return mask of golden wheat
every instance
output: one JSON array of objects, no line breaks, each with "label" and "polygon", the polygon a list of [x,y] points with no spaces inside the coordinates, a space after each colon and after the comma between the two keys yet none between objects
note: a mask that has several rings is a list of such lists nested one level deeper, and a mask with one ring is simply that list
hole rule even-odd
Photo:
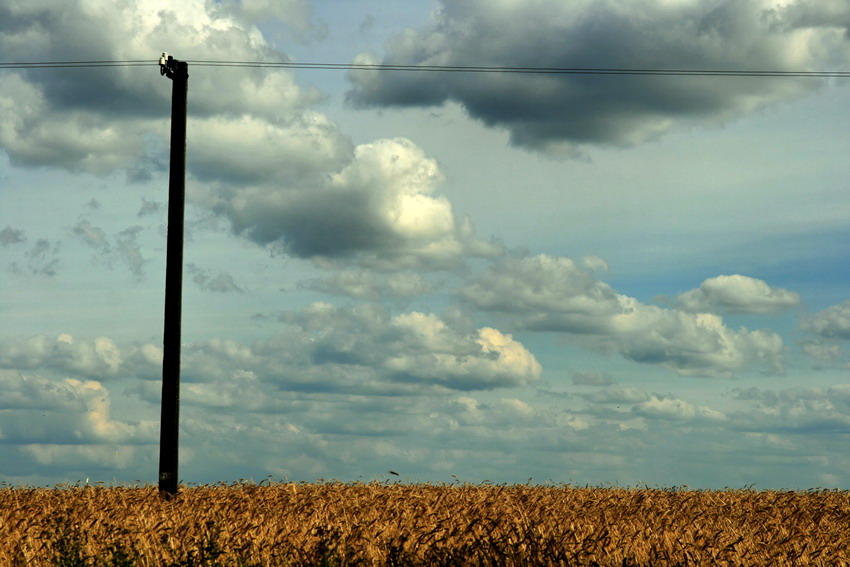
[{"label": "golden wheat", "polygon": [[329,483],[236,484],[183,488],[173,500],[161,499],[155,487],[0,488],[0,565],[136,565],[140,566],[253,565],[558,565],[639,566],[708,565],[850,565],[850,494],[842,491],[708,491],[515,485]]}]

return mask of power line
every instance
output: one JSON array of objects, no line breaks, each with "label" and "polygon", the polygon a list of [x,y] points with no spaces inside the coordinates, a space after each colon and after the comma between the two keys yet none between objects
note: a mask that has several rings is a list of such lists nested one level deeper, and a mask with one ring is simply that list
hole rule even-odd
[{"label": "power line", "polygon": [[577,67],[571,68],[515,66],[458,66],[436,65],[380,64],[291,62],[225,61],[201,61],[193,61],[193,66],[238,67],[252,67],[302,69],[430,72],[493,73],[558,74],[595,75],[644,75],[697,76],[741,76],[764,77],[809,77],[830,78],[850,77],[850,71],[802,71],[679,69],[623,68],[595,68]]},{"label": "power line", "polygon": [[[583,75],[633,75],[656,76],[757,77],[824,78],[850,78],[850,71],[755,70],[709,69],[617,68],[595,67],[543,67],[521,66],[468,66],[408,64],[323,63],[319,62],[198,60],[189,62],[194,67],[220,67],[321,70],[344,70],[390,72],[492,73],[515,74]],[[25,62],[0,62],[0,69],[73,68],[151,66],[159,64],[157,60],[100,60],[96,61],[47,61]]]},{"label": "power line", "polygon": [[98,61],[55,61],[33,62],[0,62],[0,69],[21,69],[44,68],[76,68],[99,67],[119,67],[142,66],[149,66],[158,64],[151,60],[100,60]]}]

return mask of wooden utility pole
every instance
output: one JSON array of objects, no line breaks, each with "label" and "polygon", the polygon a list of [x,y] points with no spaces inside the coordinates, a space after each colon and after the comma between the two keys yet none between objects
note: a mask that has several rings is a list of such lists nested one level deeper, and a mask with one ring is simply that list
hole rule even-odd
[{"label": "wooden utility pole", "polygon": [[161,74],[171,79],[173,84],[172,99],[171,134],[165,291],[163,353],[163,380],[162,384],[159,487],[160,492],[166,499],[176,495],[178,490],[178,444],[181,332],[183,249],[185,186],[186,131],[188,80],[188,64],[163,53],[160,62]]}]

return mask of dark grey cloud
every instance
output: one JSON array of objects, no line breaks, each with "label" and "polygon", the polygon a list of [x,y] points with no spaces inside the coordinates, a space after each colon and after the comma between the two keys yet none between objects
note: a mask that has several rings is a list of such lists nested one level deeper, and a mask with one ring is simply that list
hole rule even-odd
[{"label": "dark grey cloud", "polygon": [[[821,70],[848,59],[848,42],[844,32],[850,20],[848,7],[799,0],[776,8],[758,0],[721,0],[706,2],[616,2],[547,0],[538,2],[491,2],[486,0],[442,1],[432,24],[389,38],[383,59],[361,54],[355,62],[418,65],[583,68],[769,70]],[[354,71],[348,75],[353,85],[346,98],[358,107],[430,106],[456,100],[473,117],[490,126],[507,129],[514,145],[537,150],[575,153],[582,144],[630,145],[661,135],[679,122],[713,122],[726,120],[771,103],[800,96],[821,84],[813,79],[504,74]]]},{"label": "dark grey cloud", "polygon": [[612,386],[615,382],[610,375],[606,372],[578,371],[572,372],[572,382],[576,385],[603,386]]},{"label": "dark grey cloud", "polygon": [[108,239],[104,232],[101,228],[94,226],[86,219],[80,219],[70,230],[73,235],[80,239],[89,246],[100,250],[105,253],[109,253],[110,245]]},{"label": "dark grey cloud", "polygon": [[226,293],[230,292],[243,293],[243,290],[236,283],[232,275],[224,272],[220,272],[216,274],[193,263],[190,263],[185,266],[188,273],[192,278],[192,281],[201,289],[205,291],[220,293]]},{"label": "dark grey cloud", "polygon": [[159,202],[153,201],[143,198],[142,200],[142,204],[139,209],[137,216],[141,217],[158,213],[162,207],[162,206]]},{"label": "dark grey cloud", "polygon": [[116,247],[118,256],[128,268],[136,280],[140,280],[144,278],[144,265],[149,261],[144,259],[141,252],[141,247],[137,240],[138,235],[144,228],[138,225],[127,228],[116,235]]},{"label": "dark grey cloud", "polygon": [[142,255],[141,246],[137,241],[138,235],[145,229],[138,225],[129,227],[119,232],[114,235],[115,241],[113,245],[103,230],[86,219],[80,219],[70,230],[71,234],[95,250],[95,260],[110,266],[117,261],[125,265],[138,282],[144,278],[144,267],[147,262]]},{"label": "dark grey cloud", "polygon": [[22,243],[26,241],[25,233],[22,230],[13,228],[11,226],[7,226],[2,230],[0,230],[0,245],[5,246]]},{"label": "dark grey cloud", "polygon": [[[82,6],[79,1],[4,6],[0,16],[6,23],[0,30],[0,45],[7,60],[46,61],[84,61],[112,59],[127,48],[121,43],[128,39],[124,22],[114,21],[111,29],[103,29],[109,13]],[[129,80],[135,71],[125,68],[84,68],[64,72],[53,69],[28,69],[21,73],[29,82],[50,86],[43,91],[45,99],[51,106],[126,115],[150,115],[162,112],[162,102],[167,101],[167,94],[153,91]],[[159,53],[151,53],[148,57],[153,61]],[[7,57],[11,54],[21,54],[17,57]]]},{"label": "dark grey cloud", "polygon": [[[219,4],[187,3],[180,5],[158,0],[111,6],[95,6],[79,0],[65,2],[25,3],[5,8],[9,23],[0,30],[0,48],[8,59],[34,61],[84,61],[119,60],[150,61],[150,67],[104,67],[58,71],[54,69],[26,69],[19,74],[29,83],[41,86],[42,96],[49,107],[56,110],[66,109],[100,115],[132,117],[166,117],[170,116],[171,82],[161,76],[156,64],[163,49],[181,60],[262,60],[286,60],[286,55],[267,44],[256,34],[255,22],[246,17],[240,3]],[[297,105],[318,100],[317,92],[302,93],[287,72],[270,74],[257,70],[246,69],[237,79],[221,80],[220,75],[199,70],[190,73],[191,97],[190,111],[199,116],[228,112],[238,115],[243,107],[264,108],[269,116],[275,103],[278,110],[292,103]],[[289,2],[268,10],[295,16],[294,5],[304,2]],[[280,89],[275,100],[271,98],[276,87]]]},{"label": "dark grey cloud", "polygon": [[635,404],[647,401],[651,398],[647,393],[637,387],[622,386],[620,387],[607,387],[591,394],[585,394],[581,397],[591,402],[601,404]]},{"label": "dark grey cloud", "polygon": [[47,277],[52,277],[57,274],[61,261],[59,257],[59,251],[61,246],[61,242],[52,242],[48,239],[40,238],[34,243],[30,249],[24,252],[24,262],[11,262],[11,268],[12,272],[22,274],[27,273],[33,275]]}]

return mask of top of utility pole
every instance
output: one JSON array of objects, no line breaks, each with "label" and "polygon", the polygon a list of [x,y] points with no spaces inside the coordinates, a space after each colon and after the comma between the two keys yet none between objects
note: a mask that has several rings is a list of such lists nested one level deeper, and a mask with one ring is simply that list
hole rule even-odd
[{"label": "top of utility pole", "polygon": [[167,54],[167,52],[162,52],[159,62],[161,74],[166,76],[170,79],[174,80],[175,78],[182,79],[188,78],[188,66],[187,62],[178,60]]}]

